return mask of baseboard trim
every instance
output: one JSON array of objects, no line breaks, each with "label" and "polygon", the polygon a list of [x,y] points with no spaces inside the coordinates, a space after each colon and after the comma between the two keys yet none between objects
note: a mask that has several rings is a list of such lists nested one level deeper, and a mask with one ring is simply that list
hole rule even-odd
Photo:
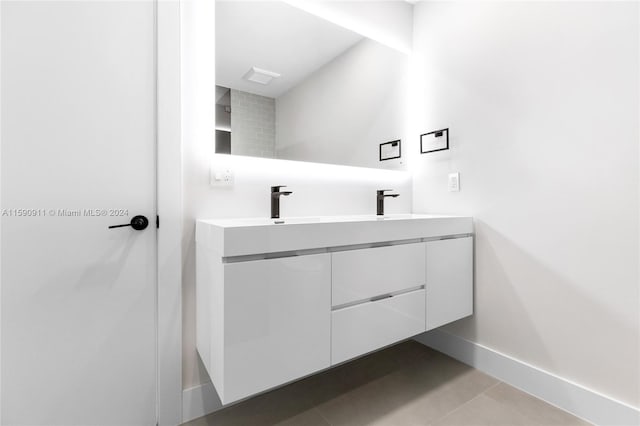
[{"label": "baseboard trim", "polygon": [[209,382],[204,384],[196,386],[183,390],[183,399],[182,397],[183,407],[182,411],[183,415],[183,423],[190,421],[214,412],[222,408],[222,404],[218,396],[212,383]]},{"label": "baseboard trim", "polygon": [[446,332],[442,330],[434,330],[416,337],[415,340],[452,357],[521,390],[539,398],[596,425],[609,426],[617,425],[622,426],[640,425],[640,410],[553,374],[481,345]]}]

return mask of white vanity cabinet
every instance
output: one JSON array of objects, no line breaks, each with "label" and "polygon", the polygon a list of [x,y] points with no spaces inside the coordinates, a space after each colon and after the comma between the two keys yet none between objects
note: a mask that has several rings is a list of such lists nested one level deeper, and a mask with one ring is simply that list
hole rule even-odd
[{"label": "white vanity cabinet", "polygon": [[403,215],[402,216],[295,219],[284,219],[284,224],[258,219],[198,221],[196,228],[196,263],[197,349],[223,404],[228,404],[295,380],[472,314],[473,274],[472,244],[473,220],[467,217]]}]

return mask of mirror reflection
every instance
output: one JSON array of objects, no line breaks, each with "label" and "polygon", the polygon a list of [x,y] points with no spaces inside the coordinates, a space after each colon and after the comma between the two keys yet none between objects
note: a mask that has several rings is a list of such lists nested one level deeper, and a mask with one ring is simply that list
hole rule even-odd
[{"label": "mirror reflection", "polygon": [[[399,169],[404,167],[401,145],[405,139],[407,55],[281,1],[218,1],[216,5],[216,153],[230,154],[358,166]],[[393,155],[388,154],[389,147],[394,147]]]}]

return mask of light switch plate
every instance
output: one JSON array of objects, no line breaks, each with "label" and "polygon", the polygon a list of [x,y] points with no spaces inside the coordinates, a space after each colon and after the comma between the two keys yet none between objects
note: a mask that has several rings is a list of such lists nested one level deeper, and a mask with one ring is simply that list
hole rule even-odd
[{"label": "light switch plate", "polygon": [[235,178],[233,169],[226,167],[216,168],[212,167],[210,170],[210,182],[211,186],[218,187],[228,187],[233,186]]},{"label": "light switch plate", "polygon": [[454,173],[450,173],[448,176],[448,188],[449,192],[459,192],[460,190],[460,175],[459,171]]}]

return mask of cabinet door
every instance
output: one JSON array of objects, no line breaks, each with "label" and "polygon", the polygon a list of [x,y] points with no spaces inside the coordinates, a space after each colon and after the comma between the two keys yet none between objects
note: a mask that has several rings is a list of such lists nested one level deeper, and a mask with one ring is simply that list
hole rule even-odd
[{"label": "cabinet door", "polygon": [[470,315],[473,313],[473,242],[472,237],[459,238],[433,241],[426,242],[426,329],[429,330]]},{"label": "cabinet door", "polygon": [[329,367],[330,359],[331,266],[329,253],[305,256],[232,263],[224,265],[225,284],[224,289],[224,388],[221,396],[223,404],[229,403]]}]

